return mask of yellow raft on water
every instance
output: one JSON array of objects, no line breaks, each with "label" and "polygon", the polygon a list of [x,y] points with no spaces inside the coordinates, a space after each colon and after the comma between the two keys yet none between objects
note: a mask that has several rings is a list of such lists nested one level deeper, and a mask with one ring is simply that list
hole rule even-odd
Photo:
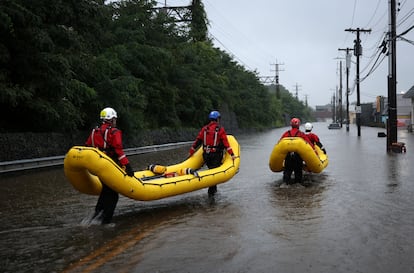
[{"label": "yellow raft on water", "polygon": [[133,177],[127,176],[124,170],[109,157],[98,149],[90,147],[79,146],[75,146],[70,149],[66,155],[64,161],[64,171],[66,176],[74,188],[83,193],[94,195],[99,195],[101,191],[103,183],[124,196],[137,200],[144,201],[155,200],[186,193],[219,184],[229,180],[238,172],[240,161],[240,148],[238,142],[232,135],[228,135],[229,144],[230,144],[236,157],[234,161],[228,153],[224,153],[223,164],[219,167],[212,169],[198,170],[203,166],[204,162],[202,156],[202,147],[197,151],[188,159],[180,163],[165,167],[157,165],[149,170],[144,170],[135,172]]},{"label": "yellow raft on water", "polygon": [[303,170],[315,173],[320,173],[327,167],[328,163],[328,156],[316,145],[313,147],[302,138],[300,137],[288,137],[286,138],[282,138],[274,147],[271,153],[269,161],[269,165],[270,169],[274,172],[280,172],[284,170],[284,161],[288,153],[293,152],[298,153],[301,157],[305,163]]}]

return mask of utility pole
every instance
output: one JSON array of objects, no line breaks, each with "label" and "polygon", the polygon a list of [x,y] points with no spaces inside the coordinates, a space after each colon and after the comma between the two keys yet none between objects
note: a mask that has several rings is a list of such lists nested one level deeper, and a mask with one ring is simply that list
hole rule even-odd
[{"label": "utility pole", "polygon": [[396,76],[396,5],[395,0],[389,0],[389,31],[388,40],[389,48],[388,57],[389,63],[388,86],[388,109],[387,132],[387,150],[388,152],[392,150],[392,144],[397,142],[397,115],[396,92],[396,83],[397,85]]},{"label": "utility pole", "polygon": [[351,65],[351,56],[349,52],[353,50],[354,49],[349,48],[343,49],[340,48],[337,50],[342,51],[346,51],[346,131],[349,132],[349,96],[350,92],[349,87],[349,72]]},{"label": "utility pole", "polygon": [[275,72],[275,76],[276,90],[276,95],[278,99],[280,98],[280,94],[279,79],[279,73],[280,71],[284,71],[285,70],[281,70],[279,66],[281,65],[285,65],[282,63],[278,63],[276,59],[276,63],[270,65],[274,65],[275,66],[275,70],[270,70],[273,72]]},{"label": "utility pole", "polygon": [[339,94],[338,103],[340,123],[342,129],[343,124],[342,107],[342,59],[340,62],[340,79]]},{"label": "utility pole", "polygon": [[294,87],[295,89],[295,96],[298,101],[299,96],[298,95],[298,94],[300,86],[296,83]]},{"label": "utility pole", "polygon": [[357,28],[355,29],[345,29],[345,31],[354,32],[356,32],[356,40],[354,40],[354,55],[355,55],[357,59],[356,68],[356,75],[357,93],[357,97],[356,116],[357,120],[358,136],[361,136],[361,115],[360,94],[360,82],[359,73],[360,75],[359,68],[359,59],[362,54],[362,49],[360,37],[360,32],[365,32],[370,33],[372,29],[366,29],[368,30]]},{"label": "utility pole", "polygon": [[332,122],[334,123],[338,122],[336,120],[336,92],[333,93],[332,102]]}]

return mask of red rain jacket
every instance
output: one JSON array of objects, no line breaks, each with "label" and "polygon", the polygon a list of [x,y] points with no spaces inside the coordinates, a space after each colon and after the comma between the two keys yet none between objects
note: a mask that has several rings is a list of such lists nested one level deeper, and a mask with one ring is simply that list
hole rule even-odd
[{"label": "red rain jacket", "polygon": [[287,137],[300,137],[304,139],[307,142],[313,147],[314,145],[305,133],[304,133],[297,128],[293,128],[287,131],[282,135],[280,139]]}]

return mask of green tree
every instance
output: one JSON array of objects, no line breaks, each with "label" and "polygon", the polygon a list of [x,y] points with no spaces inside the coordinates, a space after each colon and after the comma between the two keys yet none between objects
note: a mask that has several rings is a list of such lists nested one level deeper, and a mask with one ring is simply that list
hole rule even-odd
[{"label": "green tree", "polygon": [[262,128],[283,125],[285,116],[297,116],[303,119],[311,115],[310,109],[294,98],[283,87],[280,99],[260,82],[257,73],[248,71],[227,53],[215,47],[207,36],[207,17],[201,0],[193,1],[191,25],[177,23],[168,13],[156,12],[155,1],[139,0],[116,1],[112,2],[87,0],[41,0],[37,1],[17,0],[2,0],[0,6],[0,113],[7,118],[0,121],[0,127],[5,131],[53,131],[84,130],[96,124],[98,110],[108,106],[115,107],[121,117],[119,125],[132,133],[148,129],[193,127],[197,128],[205,123],[208,111],[224,109],[237,119],[237,124],[242,128]]},{"label": "green tree", "polygon": [[193,39],[195,41],[207,41],[207,30],[208,32],[207,23],[207,19],[203,4],[202,4],[201,0],[192,0],[192,11],[191,28],[190,35]]}]

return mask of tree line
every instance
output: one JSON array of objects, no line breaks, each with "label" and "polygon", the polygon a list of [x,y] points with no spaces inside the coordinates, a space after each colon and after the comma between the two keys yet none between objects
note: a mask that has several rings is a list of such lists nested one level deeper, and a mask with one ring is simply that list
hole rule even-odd
[{"label": "tree line", "polygon": [[87,130],[97,123],[99,111],[108,106],[115,108],[119,116],[119,126],[130,132],[163,128],[197,128],[206,122],[207,114],[213,109],[226,109],[235,115],[239,128],[267,128],[284,124],[286,116],[297,116],[308,120],[312,118],[312,110],[294,97],[282,85],[280,96],[276,96],[274,88],[261,84],[257,73],[246,69],[235,61],[229,54],[215,47],[208,37],[208,20],[201,1],[193,1],[191,24],[177,23],[168,13],[155,11],[155,1],[139,0],[128,0],[107,3],[103,0],[1,0],[0,5],[0,112],[2,116],[0,123],[0,132],[65,132],[69,130]]}]

